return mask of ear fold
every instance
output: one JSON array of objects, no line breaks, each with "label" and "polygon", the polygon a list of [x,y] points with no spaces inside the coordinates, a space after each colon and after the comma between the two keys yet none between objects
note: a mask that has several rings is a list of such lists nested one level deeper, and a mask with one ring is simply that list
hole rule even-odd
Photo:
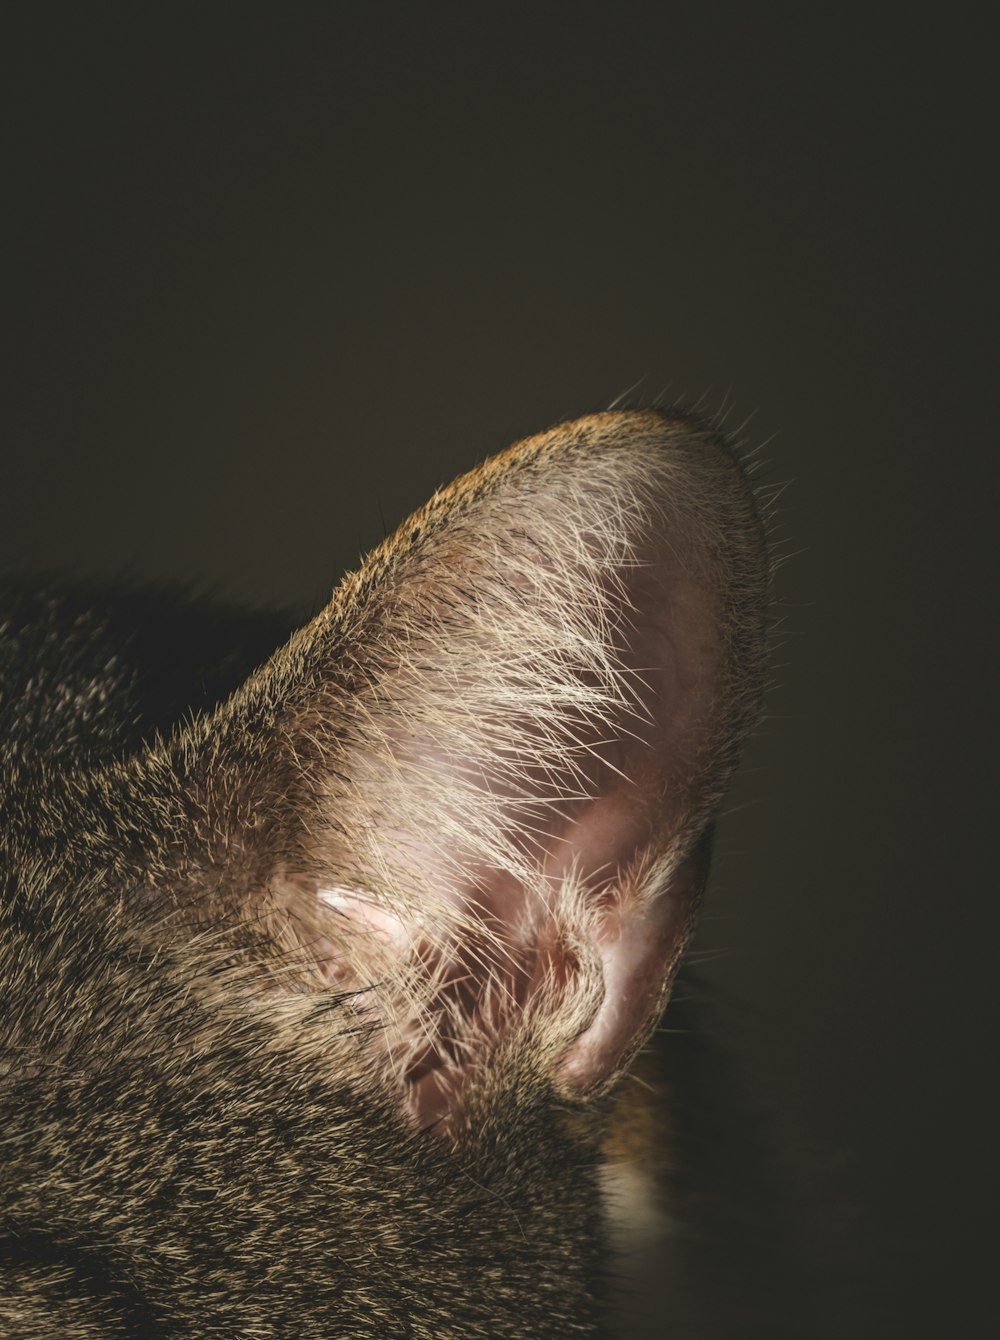
[{"label": "ear fold", "polygon": [[521,1031],[557,1089],[579,1096],[607,1088],[655,1022],[690,933],[706,864],[704,834],[756,707],[761,680],[766,561],[748,486],[730,455],[712,434],[681,418],[643,412],[593,415],[517,445],[437,495],[341,585],[330,604],[210,722],[198,723],[183,742],[186,767],[214,864],[224,866],[244,912],[264,917],[267,945],[296,955],[299,988],[349,987],[382,1026],[373,1041],[421,1125],[450,1118],[497,1047]]}]

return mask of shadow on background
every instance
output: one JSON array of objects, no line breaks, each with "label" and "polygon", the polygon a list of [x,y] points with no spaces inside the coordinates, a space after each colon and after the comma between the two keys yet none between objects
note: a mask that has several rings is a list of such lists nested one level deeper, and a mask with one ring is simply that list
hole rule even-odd
[{"label": "shadow on background", "polygon": [[761,454],[763,483],[785,485],[778,518],[780,646],[770,707],[720,831],[716,877],[698,947],[750,1060],[801,1138],[818,1146],[849,1219],[856,1278],[846,1335],[956,1335],[975,1318],[975,1296],[960,1279],[985,1216],[984,1099],[975,1076],[992,1068],[994,1043],[984,1044],[994,899],[976,837],[989,830],[986,653],[995,448],[987,419],[981,180],[992,142],[975,64],[987,38],[951,12],[946,34],[912,11],[670,6],[504,8],[375,5],[77,7],[21,13],[4,42],[6,348],[0,562],[187,579],[245,602],[315,606],[344,569],[438,484],[518,436],[632,394],[698,401]]}]

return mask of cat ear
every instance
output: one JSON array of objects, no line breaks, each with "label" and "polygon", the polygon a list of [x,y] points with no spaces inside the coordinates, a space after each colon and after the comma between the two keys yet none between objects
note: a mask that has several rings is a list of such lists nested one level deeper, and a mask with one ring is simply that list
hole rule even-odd
[{"label": "cat ear", "polygon": [[656,1021],[689,936],[706,866],[706,831],[756,707],[761,680],[766,560],[749,487],[732,457],[712,433],[678,416],[629,411],[586,417],[519,444],[436,495],[342,584],[329,605],[211,721],[197,724],[184,744],[215,866],[241,864],[242,899],[299,972],[298,987],[349,989],[380,1024],[377,1043],[421,1124],[452,1116],[470,1079],[517,1037],[560,1092],[598,1093],[613,1081]]}]

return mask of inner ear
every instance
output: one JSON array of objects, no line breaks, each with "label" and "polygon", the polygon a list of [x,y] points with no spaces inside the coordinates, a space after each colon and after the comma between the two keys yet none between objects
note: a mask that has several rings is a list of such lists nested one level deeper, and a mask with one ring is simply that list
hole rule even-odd
[{"label": "inner ear", "polygon": [[759,527],[742,473],[716,437],[684,420],[650,412],[581,419],[511,449],[436,497],[347,580],[328,609],[245,692],[223,723],[232,740],[253,739],[262,841],[271,853],[265,900],[277,934],[310,951],[312,984],[356,988],[379,1019],[378,1047],[420,1125],[449,1120],[497,1050],[516,1034],[531,1040],[530,1056],[563,1093],[585,1094],[607,1087],[654,1023],[690,931],[704,870],[702,838],[754,709],[760,677],[765,568]]},{"label": "inner ear", "polygon": [[[486,718],[476,723],[474,752],[455,756],[428,746],[427,736],[396,737],[393,748],[440,797],[436,829],[452,834],[451,858],[435,889],[472,923],[446,940],[424,935],[418,951],[437,974],[436,1021],[406,1070],[411,1103],[422,1124],[446,1116],[469,1072],[509,1032],[529,1019],[565,1048],[553,1067],[552,1080],[567,1092],[587,1093],[607,1087],[655,1021],[693,922],[704,869],[694,854],[705,814],[705,755],[719,744],[713,713],[725,647],[717,598],[700,573],[654,533],[662,518],[654,513],[644,524],[636,521],[627,545],[600,552],[573,578],[541,564],[548,581],[571,582],[562,609],[548,608],[545,619],[566,618],[569,607],[584,613],[581,626],[554,648],[550,621],[542,643],[547,665],[521,650],[521,674],[502,685],[507,704],[489,748]],[[409,851],[422,870],[435,867],[437,856],[430,845]],[[473,779],[476,795],[449,802],[462,776]]]}]

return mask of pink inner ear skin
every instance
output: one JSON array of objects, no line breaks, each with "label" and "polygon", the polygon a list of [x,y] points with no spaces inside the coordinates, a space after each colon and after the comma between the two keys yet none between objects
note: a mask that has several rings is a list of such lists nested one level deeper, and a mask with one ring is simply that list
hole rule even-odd
[{"label": "pink inner ear skin", "polygon": [[[503,981],[504,1015],[488,1022],[500,1035],[515,1024],[509,1012],[522,1010],[546,974],[573,991],[575,966],[560,947],[562,891],[569,883],[584,889],[593,912],[590,947],[600,965],[604,991],[591,1022],[569,1047],[552,1078],[558,1087],[581,1096],[607,1088],[653,1023],[689,936],[698,889],[694,858],[677,862],[678,839],[685,839],[692,789],[692,754],[712,677],[703,674],[715,651],[711,634],[689,624],[705,612],[696,604],[678,608],[676,580],[669,595],[663,586],[663,566],[647,565],[629,593],[635,616],[620,622],[618,653],[631,681],[632,705],[621,707],[616,720],[575,720],[572,737],[587,748],[576,764],[588,798],[539,804],[533,820],[534,837],[523,846],[539,873],[537,887],[549,889],[547,912],[541,909],[538,895],[508,873],[483,870],[451,885],[450,895],[459,906],[474,907],[506,947],[484,975],[481,963],[456,961],[445,989],[450,1005],[460,998],[470,1020],[497,1006],[498,993],[489,991],[488,977]],[[446,1115],[451,1097],[439,1069],[441,1059],[432,1044],[409,1073],[413,1107],[423,1125]],[[672,612],[680,626],[681,647],[665,626]]]},{"label": "pink inner ear skin", "polygon": [[690,860],[669,880],[669,886],[646,903],[629,898],[613,903],[597,934],[596,947],[603,973],[605,994],[594,1022],[572,1043],[559,1068],[557,1080],[576,1092],[585,1093],[603,1088],[613,1078],[646,1031],[660,1007],[687,940],[697,891]]},{"label": "pink inner ear skin", "polygon": [[691,805],[700,779],[695,775],[699,740],[704,736],[718,669],[719,641],[707,593],[685,573],[672,554],[649,551],[629,590],[632,617],[623,624],[622,660],[636,678],[638,715],[624,722],[607,758],[595,771],[595,798],[576,815],[556,856],[547,863],[556,878],[564,877],[570,863],[590,882],[601,910],[594,941],[604,980],[604,997],[592,1022],[567,1050],[555,1078],[573,1092],[599,1091],[612,1081],[653,1023],[690,936],[699,889],[697,858],[678,859],[681,840],[690,840]]}]

